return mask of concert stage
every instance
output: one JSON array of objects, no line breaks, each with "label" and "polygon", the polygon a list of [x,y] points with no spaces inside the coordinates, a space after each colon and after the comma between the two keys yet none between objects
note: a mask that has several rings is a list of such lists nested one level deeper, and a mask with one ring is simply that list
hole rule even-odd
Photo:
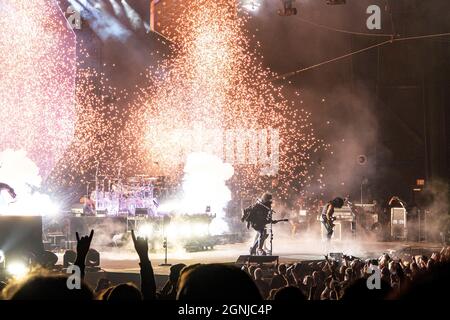
[{"label": "concert stage", "polygon": [[[300,241],[290,241],[280,245],[280,250],[274,249],[274,255],[278,255],[281,263],[293,263],[297,262],[322,260],[325,254],[332,252],[342,252],[348,255],[352,255],[363,259],[376,257],[377,258],[383,253],[388,253],[394,255],[407,255],[412,253],[417,255],[427,251],[440,250],[443,246],[435,243],[401,242],[363,242],[353,243],[349,242],[335,243],[331,243],[327,248],[327,244],[323,243]],[[245,244],[218,245],[215,250],[209,251],[186,253],[178,252],[168,253],[168,262],[172,264],[183,263],[187,264],[204,263],[235,263],[239,256],[248,254],[249,245]],[[133,272],[138,273],[139,269],[137,255],[131,251],[124,252],[120,249],[114,250],[101,252],[101,266],[103,270],[114,272]],[[167,275],[169,271],[169,267],[162,267],[158,265],[164,262],[164,253],[159,253],[155,254],[149,254],[156,274]]]}]

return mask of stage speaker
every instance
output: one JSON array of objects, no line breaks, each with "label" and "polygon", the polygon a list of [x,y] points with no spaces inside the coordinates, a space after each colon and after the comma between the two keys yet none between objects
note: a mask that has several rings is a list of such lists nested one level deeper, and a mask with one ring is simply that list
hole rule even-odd
[{"label": "stage speaker", "polygon": [[0,216],[0,249],[4,252],[6,256],[19,255],[29,255],[30,253],[36,255],[41,254],[44,250],[42,238],[42,216]]},{"label": "stage speaker", "polygon": [[246,255],[240,255],[235,263],[236,265],[240,265],[240,266],[244,265],[253,264],[274,264],[278,265],[279,263],[279,256],[266,256]]},{"label": "stage speaker", "polygon": [[391,237],[394,239],[406,239],[407,235],[407,224],[406,210],[403,208],[391,208]]},{"label": "stage speaker", "polygon": [[100,254],[97,250],[90,248],[86,256],[86,266],[89,267],[98,267],[100,264]]},{"label": "stage speaker", "polygon": [[66,268],[73,264],[76,260],[76,252],[73,250],[66,250],[66,251],[63,256],[63,267]]}]

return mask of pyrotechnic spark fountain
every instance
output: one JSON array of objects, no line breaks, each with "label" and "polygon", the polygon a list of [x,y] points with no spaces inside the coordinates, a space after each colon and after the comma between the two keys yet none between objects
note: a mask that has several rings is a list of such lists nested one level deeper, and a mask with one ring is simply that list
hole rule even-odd
[{"label": "pyrotechnic spark fountain", "polygon": [[231,199],[231,192],[226,183],[234,174],[233,167],[216,156],[204,153],[192,153],[187,158],[184,173],[182,189],[180,197],[167,203],[162,203],[158,210],[173,212],[179,214],[196,214],[205,213],[207,206],[215,216],[210,225],[209,232],[214,235],[224,233],[227,229],[227,224],[225,221],[225,209],[228,203]]},{"label": "pyrotechnic spark fountain", "polygon": [[[176,45],[172,46],[173,56],[155,69],[151,70],[148,76],[153,83],[136,102],[134,121],[129,125],[127,133],[145,147],[149,163],[158,163],[161,170],[175,176],[180,170],[179,164],[184,163],[187,155],[193,152],[207,152],[218,156],[235,166],[238,189],[243,192],[256,186],[262,190],[268,187],[260,176],[264,158],[272,158],[275,163],[274,170],[265,171],[269,175],[276,176],[281,182],[277,189],[276,198],[286,198],[305,186],[312,178],[307,169],[312,163],[310,155],[326,145],[315,137],[308,113],[298,107],[295,101],[288,101],[283,95],[283,88],[274,86],[268,79],[273,78],[273,74],[262,66],[260,57],[251,45],[251,37],[245,29],[247,18],[239,9],[235,1],[203,1],[181,2],[171,24],[177,25],[176,32],[164,31]],[[254,132],[266,132],[255,136]],[[143,128],[143,133],[135,128]],[[276,135],[266,134],[273,131]]]},{"label": "pyrotechnic spark fountain", "polygon": [[[125,96],[126,92],[119,92],[114,88],[110,87],[106,78],[101,74],[97,74],[94,70],[87,68],[78,70],[78,80],[76,90],[77,119],[75,135],[70,148],[66,153],[64,160],[59,165],[52,176],[53,179],[59,183],[72,185],[80,182],[84,183],[88,179],[92,179],[92,170],[96,164],[100,162],[102,171],[111,175],[116,173],[120,160],[118,146],[124,146],[123,141],[116,138],[122,122],[127,118],[126,112],[119,109],[115,101],[107,101],[107,95],[120,97],[117,99],[119,102],[121,96]],[[100,88],[103,94],[98,94],[98,88]],[[101,80],[97,83],[97,79]]]},{"label": "pyrotechnic spark fountain", "polygon": [[41,0],[32,1],[10,0],[3,0],[1,4],[0,17],[0,123],[0,151],[9,148],[26,150],[29,156],[38,166],[42,177],[46,177],[60,159],[71,141],[74,133],[75,109],[74,101],[75,79],[75,35],[67,27],[65,18],[55,1]]},{"label": "pyrotechnic spark fountain", "polygon": [[[53,45],[60,40],[52,26],[61,26],[51,10],[42,15],[37,5],[25,7],[17,2],[10,1],[6,11],[12,11],[19,22],[24,16],[27,28],[20,28],[19,37],[5,37],[13,33],[11,16],[0,15],[7,31],[2,34],[1,52],[5,52],[0,62],[8,71],[6,76],[10,82],[2,82],[0,89],[2,116],[7,125],[3,128],[2,147],[25,148],[33,161],[41,168],[41,158],[45,158],[47,171],[54,167],[48,157],[59,158],[68,144],[73,141],[52,176],[63,184],[79,183],[79,177],[92,179],[92,168],[100,162],[102,174],[116,175],[119,164],[130,172],[134,169],[181,178],[183,164],[190,153],[205,152],[216,156],[233,165],[236,173],[231,180],[241,195],[250,194],[267,188],[270,181],[262,176],[276,176],[281,183],[277,188],[276,198],[282,199],[304,187],[313,179],[307,168],[312,164],[310,155],[325,145],[315,137],[308,113],[297,107],[296,101],[288,101],[283,95],[283,89],[268,82],[274,75],[261,65],[261,56],[252,48],[251,36],[246,29],[247,18],[233,0],[220,2],[200,1],[187,4],[182,2],[173,23],[180,26],[175,33],[166,32],[173,41],[171,57],[146,73],[147,85],[139,89],[138,96],[128,108],[118,107],[134,93],[116,90],[109,85],[107,78],[89,69],[78,68],[76,94],[76,114],[59,94],[70,92],[71,81],[55,74],[55,69],[48,62],[65,47]],[[17,66],[30,66],[32,62],[24,61],[29,55],[34,63],[34,76]],[[39,34],[30,38],[25,31],[40,30]],[[20,54],[16,57],[10,56],[11,48],[18,48]],[[30,90],[23,92],[14,88],[21,88],[30,83]],[[55,94],[48,94],[56,81],[58,86]],[[22,112],[13,112],[12,105],[18,106]],[[108,102],[107,96],[116,98]],[[49,78],[50,84],[42,85]],[[76,116],[75,132],[73,121]]]}]

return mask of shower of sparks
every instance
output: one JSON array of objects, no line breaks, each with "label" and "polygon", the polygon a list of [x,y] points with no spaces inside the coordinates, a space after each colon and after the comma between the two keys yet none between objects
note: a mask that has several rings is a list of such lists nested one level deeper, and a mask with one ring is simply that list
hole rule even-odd
[{"label": "shower of sparks", "polygon": [[[127,92],[119,92],[114,88],[108,85],[108,79],[103,75],[89,68],[79,68],[77,76],[76,96],[77,120],[73,142],[64,157],[52,174],[52,180],[61,185],[70,185],[85,184],[94,179],[93,173],[98,163],[101,176],[115,176],[120,165],[120,148],[124,147],[123,141],[118,139],[117,134],[126,118],[126,111],[120,109],[121,98],[127,97]],[[132,159],[131,155],[125,156]]]},{"label": "shower of sparks", "polygon": [[0,151],[10,148],[16,150],[23,149],[38,166],[42,177],[46,177],[63,155],[74,134],[75,110],[74,100],[75,84],[75,34],[67,27],[65,18],[55,1],[41,0],[26,1],[20,0],[2,0],[0,4],[0,121]]},{"label": "shower of sparks", "polygon": [[[179,174],[187,155],[192,152],[209,152],[223,157],[228,152],[225,161],[232,163],[236,172],[232,182],[242,196],[273,187],[277,198],[285,200],[305,187],[314,180],[308,169],[313,164],[311,154],[327,146],[320,140],[315,138],[309,114],[297,106],[297,101],[289,101],[283,95],[283,87],[272,84],[268,79],[273,78],[273,73],[262,66],[262,58],[252,46],[250,33],[246,29],[247,16],[240,12],[235,0],[219,1],[198,0],[188,2],[180,1],[170,25],[178,27],[164,32],[175,43],[172,47],[173,55],[158,67],[151,70],[148,76],[152,84],[135,102],[133,108],[135,112],[125,134],[143,146],[148,162],[157,165],[158,169],[170,175]],[[262,175],[260,159],[253,159],[250,150],[255,144],[260,158],[279,152],[279,161],[276,172],[269,173],[270,177]],[[276,131],[279,136],[278,146],[265,135],[257,136],[247,133]],[[230,141],[225,138],[231,131],[234,135]],[[271,146],[265,151],[266,144]],[[143,132],[136,128],[143,128]]]},{"label": "shower of sparks", "polygon": [[[233,166],[235,174],[228,182],[233,192],[244,198],[269,188],[277,199],[287,200],[314,183],[322,184],[320,177],[317,181],[309,168],[316,166],[312,154],[328,146],[315,137],[309,113],[298,106],[302,103],[298,94],[294,99],[286,98],[284,88],[269,82],[275,75],[262,65],[263,57],[257,53],[259,45],[247,28],[248,17],[234,0],[218,1],[178,1],[178,7],[172,18],[172,25],[177,27],[162,33],[172,40],[170,57],[148,70],[136,92],[119,91],[111,86],[106,76],[83,66],[83,61],[78,61],[76,89],[69,74],[72,58],[68,44],[73,43],[73,33],[63,33],[65,21],[59,18],[60,12],[52,7],[45,9],[51,1],[40,0],[26,5],[21,1],[9,0],[0,13],[0,24],[3,28],[0,38],[0,67],[8,72],[1,74],[0,91],[1,117],[6,126],[2,126],[1,144],[3,148],[23,148],[37,165],[49,172],[64,152],[64,157],[52,172],[52,182],[74,185],[93,180],[97,163],[100,174],[115,177],[138,173],[164,175],[180,181],[187,156],[195,152],[205,152],[219,157]],[[75,89],[76,108],[73,107],[71,98]],[[18,28],[13,25],[18,21],[25,26]],[[80,39],[77,46],[84,47]]]}]

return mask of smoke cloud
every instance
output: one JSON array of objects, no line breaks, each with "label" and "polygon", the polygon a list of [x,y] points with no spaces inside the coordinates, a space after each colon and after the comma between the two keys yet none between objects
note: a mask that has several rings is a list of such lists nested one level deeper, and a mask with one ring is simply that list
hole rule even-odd
[{"label": "smoke cloud", "polygon": [[231,199],[231,192],[226,183],[234,174],[234,170],[231,165],[222,161],[219,157],[201,152],[188,154],[184,170],[184,175],[182,185],[182,193],[176,199],[161,204],[159,211],[169,211],[181,214],[195,214],[204,213],[209,205],[212,214],[216,215],[210,226],[210,233],[214,235],[223,233],[227,231],[228,227],[225,221],[225,209],[228,203]]},{"label": "smoke cloud", "polygon": [[14,189],[17,195],[15,199],[10,196],[7,191],[2,191],[0,199],[0,215],[6,215],[10,214],[17,215],[54,215],[58,213],[59,207],[48,195],[39,191],[41,186],[42,179],[39,174],[39,169],[35,163],[29,158],[24,150],[17,150],[7,149],[0,153],[0,181],[9,185]]}]

